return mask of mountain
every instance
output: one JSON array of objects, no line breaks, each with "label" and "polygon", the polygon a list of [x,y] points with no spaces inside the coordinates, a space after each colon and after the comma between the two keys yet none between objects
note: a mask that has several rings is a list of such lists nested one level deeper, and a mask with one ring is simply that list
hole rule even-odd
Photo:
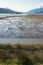
[{"label": "mountain", "polygon": [[8,8],[0,8],[0,13],[3,14],[3,13],[6,14],[21,14],[21,12],[14,11]]},{"label": "mountain", "polygon": [[25,13],[28,14],[42,14],[43,12],[43,7],[38,8],[34,9],[33,9]]}]

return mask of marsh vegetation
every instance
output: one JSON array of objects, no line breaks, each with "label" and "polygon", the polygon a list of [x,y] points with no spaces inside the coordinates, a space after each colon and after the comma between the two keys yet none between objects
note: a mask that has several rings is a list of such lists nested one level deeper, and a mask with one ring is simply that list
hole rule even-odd
[{"label": "marsh vegetation", "polygon": [[14,45],[6,44],[0,44],[0,65],[43,65],[43,45],[20,45],[18,44],[16,45],[12,44]]}]

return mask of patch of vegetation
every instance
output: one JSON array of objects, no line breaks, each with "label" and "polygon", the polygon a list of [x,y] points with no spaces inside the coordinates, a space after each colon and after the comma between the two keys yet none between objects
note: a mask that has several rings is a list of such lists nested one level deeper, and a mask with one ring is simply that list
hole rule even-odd
[{"label": "patch of vegetation", "polygon": [[0,44],[0,65],[43,65],[43,45],[18,45],[20,44],[15,45],[5,44]]}]

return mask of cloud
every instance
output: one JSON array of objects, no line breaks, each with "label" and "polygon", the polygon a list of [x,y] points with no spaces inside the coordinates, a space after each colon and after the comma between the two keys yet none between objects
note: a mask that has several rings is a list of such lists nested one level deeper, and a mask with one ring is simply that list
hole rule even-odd
[{"label": "cloud", "polygon": [[38,4],[38,7],[43,7],[43,3],[39,3],[41,4]]}]

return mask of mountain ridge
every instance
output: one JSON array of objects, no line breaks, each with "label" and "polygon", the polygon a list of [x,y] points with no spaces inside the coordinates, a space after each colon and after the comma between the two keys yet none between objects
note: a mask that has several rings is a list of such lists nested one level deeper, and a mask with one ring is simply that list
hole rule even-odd
[{"label": "mountain ridge", "polygon": [[34,9],[33,9],[29,11],[26,12],[26,14],[42,14],[43,12],[43,7],[38,8]]},{"label": "mountain ridge", "polygon": [[10,14],[8,13],[15,14],[21,14],[23,12],[20,12],[14,11],[8,8],[0,8],[0,13],[2,14],[3,13],[7,14],[5,13]]}]

